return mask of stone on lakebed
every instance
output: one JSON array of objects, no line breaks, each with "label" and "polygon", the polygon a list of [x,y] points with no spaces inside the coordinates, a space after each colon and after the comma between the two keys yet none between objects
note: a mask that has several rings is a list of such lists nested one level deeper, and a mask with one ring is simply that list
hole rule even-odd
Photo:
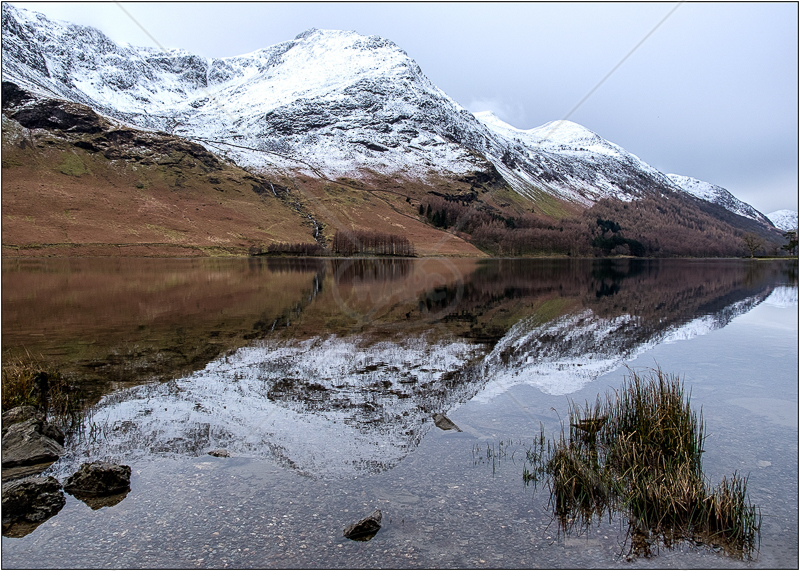
[{"label": "stone on lakebed", "polygon": [[371,539],[381,527],[381,523],[382,515],[380,510],[376,510],[372,514],[364,518],[358,522],[350,525],[343,530],[343,535],[349,539],[365,541]]},{"label": "stone on lakebed", "polygon": [[98,497],[116,495],[130,490],[130,484],[131,468],[126,465],[120,465],[107,462],[83,463],[78,471],[66,479],[64,483],[64,490],[78,498],[85,497]]}]

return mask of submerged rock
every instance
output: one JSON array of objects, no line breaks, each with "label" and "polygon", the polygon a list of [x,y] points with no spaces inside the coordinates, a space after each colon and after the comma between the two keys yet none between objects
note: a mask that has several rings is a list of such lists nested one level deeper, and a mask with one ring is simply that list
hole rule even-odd
[{"label": "submerged rock", "polygon": [[382,515],[380,510],[376,510],[372,514],[364,518],[358,522],[350,525],[343,530],[343,535],[348,538],[359,541],[366,541],[372,538],[378,531],[381,527],[381,523]]},{"label": "submerged rock", "polygon": [[86,497],[104,497],[123,493],[130,490],[130,482],[131,468],[126,465],[121,465],[105,462],[83,463],[78,471],[66,479],[63,489],[80,500]]},{"label": "submerged rock", "polygon": [[29,477],[4,484],[2,488],[2,517],[3,535],[11,537],[21,537],[31,532],[39,525],[60,511],[66,502],[58,480],[51,476],[49,477]]},{"label": "submerged rock", "polygon": [[443,430],[455,430],[459,432],[463,432],[460,428],[448,418],[444,415],[440,413],[435,413],[433,416],[434,424],[439,428]]},{"label": "submerged rock", "polygon": [[59,458],[63,452],[64,435],[61,430],[37,416],[10,426],[5,430],[2,440],[2,467],[7,468],[15,466],[27,466],[49,462],[53,462]]},{"label": "submerged rock", "polygon": [[226,457],[224,458],[230,457],[230,453],[225,449],[216,449],[208,451],[208,455],[210,455],[216,457]]}]

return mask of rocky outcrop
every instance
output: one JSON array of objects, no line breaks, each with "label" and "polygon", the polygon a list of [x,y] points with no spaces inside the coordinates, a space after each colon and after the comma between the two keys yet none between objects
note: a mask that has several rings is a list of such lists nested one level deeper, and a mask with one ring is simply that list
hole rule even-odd
[{"label": "rocky outcrop", "polygon": [[22,422],[13,424],[4,431],[2,442],[2,469],[18,466],[28,466],[56,461],[63,453],[64,434],[61,430],[45,421],[39,415]]},{"label": "rocky outcrop", "polygon": [[79,470],[74,474],[66,479],[64,483],[64,490],[76,497],[82,496],[95,497],[109,496],[122,493],[130,490],[130,482],[131,468],[126,465],[121,465],[105,462],[83,463]]},{"label": "rocky outcrop", "polygon": [[2,488],[2,519],[3,535],[11,537],[21,537],[28,534],[39,525],[56,514],[62,509],[66,502],[65,498],[58,480],[52,477],[30,477],[4,484]]},{"label": "rocky outcrop", "polygon": [[218,158],[199,144],[161,132],[156,132],[134,129],[100,115],[88,106],[79,103],[38,97],[11,82],[6,81],[2,83],[3,94],[10,93],[10,102],[3,100],[3,109],[5,114],[26,129],[44,129],[84,150],[102,153],[108,160],[129,160],[143,164],[174,165],[199,162],[205,171],[221,170],[222,165]]},{"label": "rocky outcrop", "polygon": [[44,418],[44,415],[36,408],[32,406],[20,406],[10,409],[2,414],[2,430],[3,436],[11,425],[26,421],[32,418]]},{"label": "rocky outcrop", "polygon": [[[40,101],[33,105],[27,105],[10,115],[14,119],[28,129],[52,129],[77,133],[95,134],[106,130],[111,126],[110,122],[96,113],[87,106],[75,103],[58,100],[49,99]],[[3,83],[4,91],[7,83]]]}]

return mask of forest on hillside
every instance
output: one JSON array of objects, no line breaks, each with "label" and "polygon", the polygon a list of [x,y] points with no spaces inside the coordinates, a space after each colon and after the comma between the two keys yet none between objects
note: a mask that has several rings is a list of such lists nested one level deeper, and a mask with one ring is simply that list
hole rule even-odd
[{"label": "forest on hillside", "polygon": [[[602,256],[625,255],[641,257],[738,257],[751,254],[775,256],[785,253],[786,239],[777,231],[772,231],[758,223],[729,212],[719,206],[676,194],[665,194],[627,202],[615,199],[602,199],[578,215],[557,220],[530,212],[519,216],[504,216],[489,209],[479,210],[465,203],[437,196],[420,205],[419,214],[434,226],[458,233],[483,251],[496,256],[563,255],[572,256]],[[753,252],[747,245],[746,235],[756,236],[758,246]]]}]

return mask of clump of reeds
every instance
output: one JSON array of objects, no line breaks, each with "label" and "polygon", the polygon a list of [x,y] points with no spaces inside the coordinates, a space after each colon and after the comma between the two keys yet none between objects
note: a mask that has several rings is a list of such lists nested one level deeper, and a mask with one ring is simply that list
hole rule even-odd
[{"label": "clump of reeds", "polygon": [[4,412],[18,406],[32,406],[40,411],[51,420],[68,429],[79,425],[82,416],[83,400],[80,391],[75,388],[62,373],[52,366],[45,363],[43,359],[37,359],[26,352],[25,356],[10,357],[4,356],[2,366],[2,408]]},{"label": "clump of reeds", "polygon": [[723,547],[728,553],[749,558],[757,547],[761,522],[760,510],[748,501],[746,489],[747,480],[735,475],[711,490],[705,481],[701,461],[705,436],[702,415],[694,414],[679,378],[656,369],[645,375],[632,371],[620,390],[593,405],[570,406],[568,438],[562,425],[561,438],[551,446],[548,442],[548,456],[537,465],[544,466],[549,479],[552,508],[565,532],[577,524],[588,525],[594,517],[620,510],[628,519],[632,555],[649,555],[656,540],[668,547],[678,540],[687,539]]}]

